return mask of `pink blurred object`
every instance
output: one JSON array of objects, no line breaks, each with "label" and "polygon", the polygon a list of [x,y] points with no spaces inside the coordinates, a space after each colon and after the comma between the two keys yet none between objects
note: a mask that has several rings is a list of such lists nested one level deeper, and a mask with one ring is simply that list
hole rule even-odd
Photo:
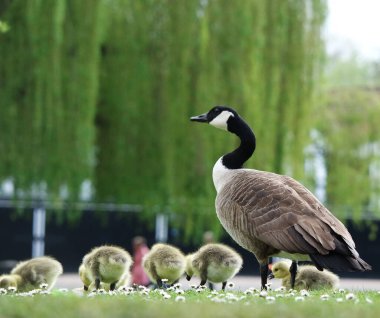
[{"label": "pink blurred object", "polygon": [[142,285],[145,286],[149,285],[150,281],[143,268],[142,261],[143,257],[149,252],[149,248],[147,247],[145,238],[141,237],[142,236],[138,236],[133,239],[133,248],[134,252],[133,257],[134,262],[132,268],[132,284]]}]

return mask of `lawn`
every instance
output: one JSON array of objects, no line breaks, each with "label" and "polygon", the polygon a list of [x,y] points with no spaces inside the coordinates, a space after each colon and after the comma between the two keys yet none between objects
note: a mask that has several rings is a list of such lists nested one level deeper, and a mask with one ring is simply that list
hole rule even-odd
[{"label": "lawn", "polygon": [[272,317],[322,317],[326,318],[331,317],[377,317],[380,312],[380,294],[376,291],[359,291],[351,292],[346,290],[330,291],[292,292],[281,290],[269,290],[267,294],[254,289],[249,289],[245,292],[230,290],[225,291],[195,290],[195,289],[183,291],[178,288],[174,290],[147,290],[143,289],[119,291],[111,295],[106,292],[99,294],[92,293],[84,296],[70,291],[54,290],[50,293],[21,294],[9,293],[0,295],[0,317],[63,317],[67,318],[76,317],[166,317]]}]

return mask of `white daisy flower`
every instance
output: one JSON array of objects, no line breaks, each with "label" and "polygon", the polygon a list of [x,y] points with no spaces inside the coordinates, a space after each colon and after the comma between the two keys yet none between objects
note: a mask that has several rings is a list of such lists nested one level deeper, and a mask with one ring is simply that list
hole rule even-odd
[{"label": "white daisy flower", "polygon": [[285,292],[286,291],[286,287],[282,286],[277,288],[273,291],[278,292]]},{"label": "white daisy flower", "polygon": [[42,295],[50,295],[51,293],[47,290],[42,290],[42,292],[41,290],[39,294]]},{"label": "white daisy flower", "polygon": [[337,291],[340,293],[344,293],[347,291],[345,289],[341,288]]},{"label": "white daisy flower", "polygon": [[67,293],[69,290],[66,288],[60,288],[59,291],[63,293]]},{"label": "white daisy flower", "polygon": [[346,300],[352,300],[356,298],[356,296],[352,293],[348,293],[346,296]]},{"label": "white daisy flower", "polygon": [[308,291],[303,289],[303,290],[300,291],[301,296],[305,297],[309,297],[310,295]]},{"label": "white daisy flower", "polygon": [[166,299],[170,299],[171,297],[171,295],[167,294],[163,295],[163,298]]},{"label": "white daisy flower", "polygon": [[254,292],[250,289],[246,289],[248,290],[245,290],[244,294],[248,295],[252,295],[253,293]]},{"label": "white daisy flower", "polygon": [[268,296],[265,298],[268,303],[272,303],[275,302],[276,298],[272,296]]},{"label": "white daisy flower", "polygon": [[185,302],[185,300],[186,300],[184,296],[177,296],[175,299],[176,302]]},{"label": "white daisy flower", "polygon": [[40,289],[44,290],[48,288],[48,284],[47,283],[44,283],[40,284],[39,288],[40,286]]},{"label": "white daisy flower", "polygon": [[225,303],[226,301],[226,299],[219,297],[215,297],[210,300],[217,303]]},{"label": "white daisy flower", "polygon": [[331,297],[327,294],[324,294],[320,296],[320,299],[323,301],[325,301],[329,299]]},{"label": "white daisy flower", "polygon": [[175,293],[180,295],[184,294],[184,290],[180,289],[176,289],[175,292]]},{"label": "white daisy flower", "polygon": [[367,303],[372,304],[373,302],[370,298],[366,297],[365,299]]},{"label": "white daisy flower", "polygon": [[296,303],[297,302],[303,301],[306,299],[302,296],[298,296],[296,297],[295,298]]},{"label": "white daisy flower", "polygon": [[181,288],[182,284],[181,286],[181,283],[177,283],[172,286],[177,289]]},{"label": "white daisy flower", "polygon": [[227,287],[232,289],[233,287],[234,289],[235,285],[233,282],[229,282],[227,285]]},{"label": "white daisy flower", "polygon": [[7,290],[4,288],[0,288],[0,295],[3,295],[7,294]]},{"label": "white daisy flower", "polygon": [[268,292],[264,290],[260,292],[259,295],[260,297],[264,297],[268,296]]},{"label": "white daisy flower", "polygon": [[106,292],[106,290],[102,288],[100,289],[98,289],[97,292],[99,294],[105,294]]},{"label": "white daisy flower", "polygon": [[336,302],[343,302],[343,298],[340,297],[336,299]]},{"label": "white daisy flower", "polygon": [[17,290],[17,288],[13,286],[9,286],[8,289],[9,292],[11,293],[15,293]]}]

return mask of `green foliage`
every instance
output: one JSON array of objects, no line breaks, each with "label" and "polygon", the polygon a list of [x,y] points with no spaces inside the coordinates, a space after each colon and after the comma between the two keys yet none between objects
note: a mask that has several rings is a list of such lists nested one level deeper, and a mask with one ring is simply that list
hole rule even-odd
[{"label": "green foliage", "polygon": [[380,210],[379,198],[380,194],[380,178],[379,174],[380,150],[379,138],[380,134],[380,127],[378,123],[380,116],[380,95],[376,89],[353,87],[337,88],[327,91],[325,104],[319,109],[318,120],[318,127],[322,134],[325,142],[325,155],[327,167],[327,199],[328,203],[336,214],[343,218],[348,216],[357,219],[363,218],[363,210],[367,217],[379,216]]},{"label": "green foliage", "polygon": [[320,33],[326,10],[324,0],[293,1],[231,1],[227,0],[211,1],[130,0],[64,1],[15,0],[7,3],[0,18],[9,22],[13,29],[1,35],[0,90],[0,128],[4,137],[0,141],[0,180],[12,178],[17,190],[31,196],[37,192],[51,199],[61,200],[63,190],[68,189],[67,199],[76,200],[83,180],[91,180],[96,192],[96,201],[124,202],[142,204],[147,212],[175,212],[173,222],[183,228],[184,237],[198,238],[205,228],[218,228],[213,206],[215,192],[210,176],[213,163],[237,142],[232,136],[189,123],[189,117],[206,111],[216,104],[227,104],[236,108],[254,128],[258,139],[257,153],[248,166],[288,174],[303,179],[303,148],[307,144],[314,87],[319,78],[322,46]]},{"label": "green foliage", "polygon": [[[0,315],[7,317],[51,317],[54,312],[54,317],[102,317],[106,316],[119,317],[188,317],[250,317],[254,316],[261,317],[325,317],[349,318],[354,317],[377,317],[380,304],[378,291],[365,291],[355,292],[355,298],[350,300],[346,299],[347,294],[343,294],[324,291],[314,291],[302,301],[295,301],[299,294],[283,297],[275,297],[277,293],[270,291],[269,296],[275,298],[274,302],[263,297],[259,297],[257,292],[247,295],[242,292],[235,291],[221,292],[213,294],[209,291],[198,293],[188,290],[181,297],[185,298],[185,302],[175,301],[177,296],[175,292],[168,292],[172,298],[166,299],[157,292],[150,292],[148,297],[138,293],[127,296],[115,296],[103,295],[92,297],[79,297],[70,292],[66,293],[56,292],[52,295],[37,295],[33,297],[0,296]],[[325,301],[320,298],[324,294],[329,294],[329,298]]]}]

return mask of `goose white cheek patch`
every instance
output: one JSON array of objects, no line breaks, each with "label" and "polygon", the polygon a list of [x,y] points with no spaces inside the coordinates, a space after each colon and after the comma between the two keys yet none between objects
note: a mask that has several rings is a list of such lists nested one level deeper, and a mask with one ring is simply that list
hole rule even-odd
[{"label": "goose white cheek patch", "polygon": [[234,116],[234,114],[228,111],[222,111],[220,114],[211,121],[208,123],[218,128],[225,130],[227,130],[227,122],[230,116]]}]

